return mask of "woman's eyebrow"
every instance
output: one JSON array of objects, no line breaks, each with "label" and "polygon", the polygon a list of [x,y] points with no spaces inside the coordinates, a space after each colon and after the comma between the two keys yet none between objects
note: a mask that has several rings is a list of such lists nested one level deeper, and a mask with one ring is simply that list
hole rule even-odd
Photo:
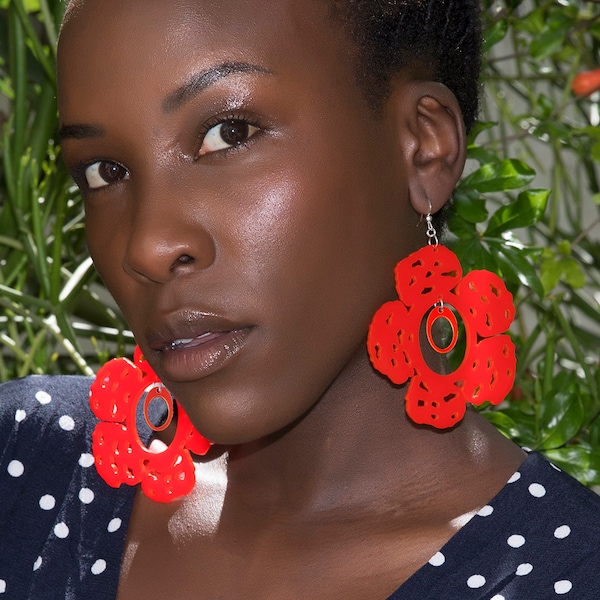
[{"label": "woman's eyebrow", "polygon": [[[272,75],[273,73],[267,69],[258,65],[242,62],[224,62],[194,74],[188,81],[166,97],[162,104],[162,110],[166,113],[171,113],[179,109],[184,104],[189,101],[195,96],[218,81],[231,75],[243,73],[258,73]],[[72,139],[101,138],[106,133],[101,126],[82,124],[64,124],[59,131],[59,140]]]},{"label": "woman's eyebrow", "polygon": [[163,112],[167,113],[171,113],[177,110],[184,104],[190,100],[199,93],[220,80],[234,74],[245,73],[259,73],[272,75],[274,73],[263,67],[249,63],[241,62],[224,62],[197,73],[192,76],[187,82],[166,97],[162,105]]},{"label": "woman's eyebrow", "polygon": [[74,125],[64,124],[59,130],[59,138],[61,141],[67,139],[81,139],[102,137],[105,133],[103,128],[98,126],[93,125],[73,124]]}]

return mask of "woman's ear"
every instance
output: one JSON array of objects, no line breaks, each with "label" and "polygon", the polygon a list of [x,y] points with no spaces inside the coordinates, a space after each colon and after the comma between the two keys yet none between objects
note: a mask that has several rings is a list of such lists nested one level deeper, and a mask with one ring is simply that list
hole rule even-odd
[{"label": "woman's ear", "polygon": [[463,171],[466,158],[466,138],[463,118],[456,96],[444,85],[433,81],[405,80],[395,88],[391,98],[400,117],[400,134],[399,141],[406,171],[411,204],[418,214],[437,213],[448,200]]}]

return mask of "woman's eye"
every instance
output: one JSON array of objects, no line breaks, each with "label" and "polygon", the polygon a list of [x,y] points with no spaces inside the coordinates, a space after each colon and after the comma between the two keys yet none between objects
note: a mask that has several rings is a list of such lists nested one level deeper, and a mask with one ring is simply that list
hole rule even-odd
[{"label": "woman's eye", "polygon": [[258,131],[258,127],[256,127],[243,120],[237,119],[230,119],[220,123],[209,129],[204,137],[202,145],[199,152],[200,156],[223,149],[242,145]]},{"label": "woman's eye", "polygon": [[87,185],[90,189],[97,189],[117,182],[129,178],[129,173],[124,167],[117,163],[109,161],[97,161],[86,168],[84,172]]}]

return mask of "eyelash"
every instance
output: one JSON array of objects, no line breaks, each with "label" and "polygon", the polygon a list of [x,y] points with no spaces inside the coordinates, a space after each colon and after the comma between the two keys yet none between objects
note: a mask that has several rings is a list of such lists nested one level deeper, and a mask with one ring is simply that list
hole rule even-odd
[{"label": "eyelash", "polygon": [[[227,155],[247,147],[256,140],[265,130],[257,116],[248,114],[241,112],[234,111],[214,116],[203,124],[198,132],[197,137],[201,148],[206,135],[212,128],[230,121],[240,121],[258,130],[244,142],[238,145],[232,146],[211,152],[210,154],[220,155],[223,154]],[[198,160],[202,157],[197,154],[195,160]],[[203,156],[209,156],[208,154]]]},{"label": "eyelash", "polygon": [[90,193],[96,191],[88,186],[86,176],[86,170],[92,165],[99,162],[105,162],[117,164],[125,168],[122,164],[111,159],[97,158],[88,161],[82,160],[78,162],[70,169],[70,173],[73,180],[82,192]]},{"label": "eyelash", "polygon": [[[254,115],[250,115],[240,112],[232,111],[227,113],[214,116],[203,124],[198,132],[197,137],[200,149],[207,134],[212,128],[230,121],[240,121],[258,130],[245,141],[239,144],[216,150],[201,156],[196,151],[195,161],[211,155],[222,155],[226,156],[245,148],[255,141],[265,130],[261,125],[259,119]],[[87,184],[86,173],[87,169],[92,165],[99,162],[104,162],[115,163],[128,171],[126,167],[117,161],[106,158],[97,158],[93,159],[80,161],[71,168],[71,175],[74,181],[83,192],[90,193],[103,190],[104,187],[96,189],[92,188]]]}]

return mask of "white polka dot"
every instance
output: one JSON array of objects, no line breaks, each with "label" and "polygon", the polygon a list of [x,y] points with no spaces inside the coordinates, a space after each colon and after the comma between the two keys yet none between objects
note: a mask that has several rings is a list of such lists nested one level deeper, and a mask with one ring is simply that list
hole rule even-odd
[{"label": "white polka dot", "polygon": [[113,533],[117,531],[121,528],[122,524],[122,520],[119,518],[113,518],[109,523],[107,528],[108,532]]},{"label": "white polka dot", "polygon": [[554,535],[557,539],[563,539],[569,536],[571,532],[571,528],[567,525],[564,525],[559,527],[555,530]]},{"label": "white polka dot", "polygon": [[7,470],[9,474],[13,477],[17,478],[22,476],[24,472],[24,464],[17,460],[14,460],[9,463]]},{"label": "white polka dot", "polygon": [[61,428],[65,431],[73,431],[75,424],[73,418],[67,415],[63,415],[59,420],[59,424]]},{"label": "white polka dot", "polygon": [[91,572],[95,575],[99,575],[103,573],[106,569],[107,565],[106,561],[102,559],[98,559],[91,568]]},{"label": "white polka dot", "polygon": [[559,580],[561,581],[557,581],[554,585],[555,593],[560,595],[565,594],[571,591],[573,586],[572,587],[572,583],[568,580]]},{"label": "white polka dot", "polygon": [[43,557],[39,556],[38,557],[34,563],[33,567],[33,571],[36,571],[40,569],[42,565],[42,558]]},{"label": "white polka dot", "polygon": [[0,593],[2,593],[2,594],[6,592],[6,581],[2,579],[0,579]]},{"label": "white polka dot", "polygon": [[518,576],[523,576],[527,575],[532,572],[534,566],[529,563],[523,563],[518,566],[518,567],[515,573]]},{"label": "white polka dot", "polygon": [[486,505],[477,513],[479,516],[486,517],[491,515],[492,514],[494,510],[492,506],[488,505]]},{"label": "white polka dot", "polygon": [[563,471],[558,467],[558,466],[553,463],[550,463],[550,466],[556,470],[556,471],[561,472]]},{"label": "white polka dot", "polygon": [[474,575],[468,578],[467,584],[469,588],[476,589],[483,587],[485,585],[486,581],[485,577],[481,575]]},{"label": "white polka dot", "polygon": [[26,410],[18,409],[15,414],[15,421],[19,423],[25,420],[27,416]]},{"label": "white polka dot", "polygon": [[546,493],[546,489],[541,484],[537,483],[534,483],[530,485],[528,489],[530,494],[535,497],[538,498],[544,497]]},{"label": "white polka dot", "polygon": [[496,595],[489,600],[505,600],[505,597],[502,595],[498,594]]},{"label": "white polka dot", "polygon": [[512,535],[508,538],[507,542],[510,547],[514,548],[518,548],[522,547],[525,543],[525,539],[523,536],[519,535]]},{"label": "white polka dot", "polygon": [[40,498],[39,505],[41,509],[49,511],[55,508],[56,502],[55,498],[51,495],[45,495]]},{"label": "white polka dot", "polygon": [[82,453],[79,460],[79,465],[84,468],[88,468],[92,466],[94,463],[94,458],[92,454],[90,453]]},{"label": "white polka dot", "polygon": [[36,393],[35,397],[38,402],[43,405],[47,405],[48,404],[52,401],[52,397],[46,392],[42,390],[41,390]]},{"label": "white polka dot", "polygon": [[57,538],[64,539],[68,537],[69,533],[69,529],[67,525],[63,522],[57,524],[54,528],[54,532]]},{"label": "white polka dot", "polygon": [[436,567],[441,566],[445,563],[445,557],[443,553],[439,552],[438,552],[429,560],[429,564]]},{"label": "white polka dot", "polygon": [[79,493],[79,497],[80,501],[84,504],[90,504],[94,499],[94,493],[91,489],[87,488],[82,488]]},{"label": "white polka dot", "polygon": [[511,476],[507,483],[512,484],[510,483],[514,483],[517,481],[521,478],[521,473],[517,471]]}]

